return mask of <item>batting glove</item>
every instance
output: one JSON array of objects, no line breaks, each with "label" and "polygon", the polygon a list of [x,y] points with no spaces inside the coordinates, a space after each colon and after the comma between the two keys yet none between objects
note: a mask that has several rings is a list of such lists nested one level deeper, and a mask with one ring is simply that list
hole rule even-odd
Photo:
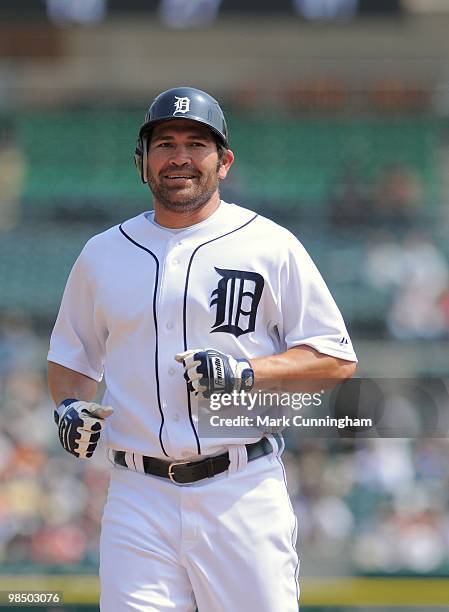
[{"label": "batting glove", "polygon": [[188,384],[188,389],[197,396],[201,394],[204,398],[208,398],[213,394],[219,394],[244,391],[250,391],[254,383],[254,372],[249,362],[245,359],[238,359],[214,349],[192,349],[175,355],[176,361],[183,363],[185,370],[184,377]]},{"label": "batting glove", "polygon": [[111,415],[114,410],[110,407],[104,407],[96,403],[77,400],[78,399],[65,399],[54,412],[54,418],[58,427],[59,439],[64,449],[76,457],[85,458],[90,458],[96,448],[102,430],[104,425],[104,419]]}]

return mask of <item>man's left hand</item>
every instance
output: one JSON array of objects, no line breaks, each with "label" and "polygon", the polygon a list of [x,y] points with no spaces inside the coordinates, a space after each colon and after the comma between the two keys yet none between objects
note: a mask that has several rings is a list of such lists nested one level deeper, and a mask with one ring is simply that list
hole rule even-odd
[{"label": "man's left hand", "polygon": [[254,383],[254,373],[249,361],[245,359],[238,359],[214,349],[191,349],[176,355],[174,359],[184,365],[185,370],[184,377],[188,384],[188,389],[196,395],[208,398],[213,394],[219,394],[244,391],[250,391]]}]

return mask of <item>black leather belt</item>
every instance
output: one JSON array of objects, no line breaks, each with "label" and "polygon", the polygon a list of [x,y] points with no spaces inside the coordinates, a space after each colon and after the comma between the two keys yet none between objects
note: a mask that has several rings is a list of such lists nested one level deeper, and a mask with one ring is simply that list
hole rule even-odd
[{"label": "black leather belt", "polygon": [[[207,478],[211,478],[226,471],[230,465],[229,453],[226,452],[221,455],[210,457],[196,461],[187,462],[179,461],[170,462],[155,458],[146,456],[142,456],[144,472],[156,476],[169,479],[176,484],[189,484]],[[273,449],[269,439],[265,437],[255,443],[245,445],[247,452],[248,461],[252,461],[258,458],[271,453]],[[125,451],[112,450],[112,455],[114,463],[123,467],[132,468],[136,466],[128,466],[125,457]],[[279,434],[274,434],[274,437],[279,444],[281,438]]]}]

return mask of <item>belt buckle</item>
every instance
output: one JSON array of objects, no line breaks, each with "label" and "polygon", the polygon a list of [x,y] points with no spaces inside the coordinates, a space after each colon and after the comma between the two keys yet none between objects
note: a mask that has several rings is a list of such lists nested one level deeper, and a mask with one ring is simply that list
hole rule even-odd
[{"label": "belt buckle", "polygon": [[173,467],[177,466],[178,465],[186,465],[191,462],[187,461],[180,461],[176,462],[171,462],[168,468],[168,475],[170,480],[175,484],[179,486],[183,486],[191,483],[183,483],[178,481],[174,478]]}]

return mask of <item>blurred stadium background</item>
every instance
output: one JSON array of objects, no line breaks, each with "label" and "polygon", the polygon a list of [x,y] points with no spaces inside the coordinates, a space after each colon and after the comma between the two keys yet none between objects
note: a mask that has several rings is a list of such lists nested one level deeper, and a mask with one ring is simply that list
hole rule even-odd
[{"label": "blurred stadium background", "polygon": [[[141,184],[131,161],[136,134],[150,100],[161,90],[184,83],[208,90],[220,99],[229,118],[232,147],[238,159],[222,190],[224,198],[254,209],[290,228],[302,240],[321,270],[345,316],[360,360],[358,377],[447,377],[449,372],[449,41],[449,2],[443,0],[1,0],[0,11],[0,590],[64,590],[66,610],[97,610],[98,531],[108,479],[107,464],[100,452],[91,462],[76,461],[59,449],[45,379],[48,338],[69,269],[88,237],[151,206],[148,193]],[[303,610],[449,609],[449,445],[447,439],[416,439],[288,441],[285,457],[291,494],[299,519]]]}]

